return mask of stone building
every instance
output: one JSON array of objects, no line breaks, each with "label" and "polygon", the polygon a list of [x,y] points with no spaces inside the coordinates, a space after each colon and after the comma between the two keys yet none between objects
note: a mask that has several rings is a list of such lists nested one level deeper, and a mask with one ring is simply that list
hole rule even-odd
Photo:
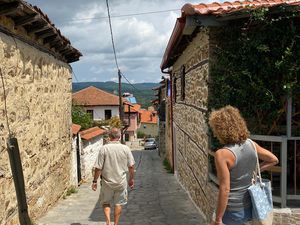
[{"label": "stone building", "polygon": [[140,109],[139,111],[141,119],[140,120],[141,123],[139,128],[138,131],[143,133],[144,134],[149,137],[154,137],[154,138],[158,136],[158,120],[157,111],[153,110]]},{"label": "stone building", "polygon": [[158,149],[160,157],[167,160],[173,170],[173,164],[174,160],[172,134],[173,134],[172,129],[171,123],[172,119],[171,115],[172,115],[171,111],[172,109],[171,104],[172,106],[171,95],[171,85],[169,77],[162,77],[162,79],[159,86],[152,89],[157,92],[156,97],[158,98],[153,101],[158,113],[158,121],[159,145]]},{"label": "stone building", "polygon": [[[0,73],[5,85],[0,84],[0,198],[0,225],[19,224],[16,195],[6,147],[6,141],[8,137],[8,127],[6,121],[6,112],[8,119],[9,127],[11,131],[18,140],[23,168],[29,213],[33,220],[45,213],[50,206],[54,204],[71,185],[72,181],[71,172],[71,164],[72,156],[71,152],[72,144],[71,129],[72,69],[69,64],[78,60],[81,55],[79,51],[72,47],[69,40],[65,38],[42,11],[21,0],[0,0]],[[5,99],[7,104],[7,110],[5,110]],[[7,95],[4,96],[4,87]]]},{"label": "stone building", "polygon": [[[276,2],[271,4],[263,1],[257,1],[252,3],[232,2],[193,5],[189,4],[184,5],[181,11],[182,15],[177,20],[163,57],[161,65],[162,73],[169,73],[172,82],[171,115],[171,123],[165,126],[173,132],[171,136],[166,136],[166,143],[171,140],[173,142],[174,162],[174,171],[179,181],[186,189],[195,203],[209,221],[215,207],[217,192],[216,178],[211,171],[213,158],[213,154],[210,150],[210,142],[209,131],[207,122],[208,118],[209,86],[213,81],[210,78],[210,70],[214,62],[214,50],[218,47],[216,43],[215,34],[221,26],[225,26],[231,21],[247,17],[249,8],[268,7],[276,7],[283,4],[288,5],[290,1]],[[274,224],[296,224],[300,217],[296,210],[290,209],[283,211],[279,209],[276,211]],[[274,200],[283,202],[283,198],[274,197]],[[299,7],[300,2],[294,3]],[[280,172],[284,171],[283,168],[279,168]],[[285,190],[286,186],[282,186],[282,190]],[[293,198],[299,199],[299,195]],[[287,194],[282,192],[282,196]]]}]

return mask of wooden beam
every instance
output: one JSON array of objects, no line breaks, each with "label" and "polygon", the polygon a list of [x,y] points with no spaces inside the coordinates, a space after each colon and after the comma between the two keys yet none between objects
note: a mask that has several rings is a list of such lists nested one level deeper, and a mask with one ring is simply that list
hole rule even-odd
[{"label": "wooden beam", "polygon": [[72,52],[74,51],[70,48],[70,46],[67,47],[62,50],[58,52],[61,54],[66,55],[67,55]]},{"label": "wooden beam", "polygon": [[32,15],[23,16],[19,18],[14,21],[16,26],[22,26],[33,22],[38,20],[40,17],[39,15],[35,14],[30,14]]},{"label": "wooden beam", "polygon": [[63,46],[63,42],[61,40],[57,39],[56,40],[49,42],[50,48],[56,47],[54,48],[61,46]]},{"label": "wooden beam", "polygon": [[57,40],[61,39],[59,37],[59,35],[52,35],[54,36],[50,36],[44,39],[43,42],[45,44],[52,42],[56,40]]},{"label": "wooden beam", "polygon": [[30,26],[32,27],[25,29],[30,33],[35,33],[43,31],[48,29],[52,27],[51,26],[47,24],[38,24],[40,25]]},{"label": "wooden beam", "polygon": [[49,30],[43,32],[39,32],[38,35],[36,32],[36,34],[38,37],[43,39],[51,36],[56,36],[57,35],[55,31],[53,29],[49,29]]},{"label": "wooden beam", "polygon": [[15,1],[16,2],[5,3],[0,5],[0,15],[8,15],[13,13],[17,11],[23,7],[19,2]]}]

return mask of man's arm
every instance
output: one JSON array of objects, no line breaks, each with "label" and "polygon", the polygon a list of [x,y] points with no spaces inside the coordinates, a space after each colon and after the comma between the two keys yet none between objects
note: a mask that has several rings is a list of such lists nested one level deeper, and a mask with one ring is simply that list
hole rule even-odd
[{"label": "man's arm", "polygon": [[134,165],[133,165],[129,167],[128,166],[129,172],[129,179],[128,184],[131,189],[135,188],[134,187]]},{"label": "man's arm", "polygon": [[101,170],[99,168],[95,168],[94,178],[93,181],[92,186],[92,190],[96,191],[97,189],[97,181],[99,177],[101,174]]}]

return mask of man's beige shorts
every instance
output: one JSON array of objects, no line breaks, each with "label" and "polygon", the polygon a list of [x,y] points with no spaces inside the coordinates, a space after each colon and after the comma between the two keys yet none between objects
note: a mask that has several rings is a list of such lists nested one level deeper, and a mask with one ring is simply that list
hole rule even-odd
[{"label": "man's beige shorts", "polygon": [[121,205],[125,205],[127,204],[128,196],[127,188],[122,189],[118,190],[113,190],[108,186],[106,184],[102,183],[100,193],[100,203],[101,205],[106,204]]}]

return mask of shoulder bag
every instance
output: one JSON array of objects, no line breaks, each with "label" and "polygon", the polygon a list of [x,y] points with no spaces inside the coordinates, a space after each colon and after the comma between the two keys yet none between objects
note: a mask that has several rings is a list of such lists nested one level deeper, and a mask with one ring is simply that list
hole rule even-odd
[{"label": "shoulder bag", "polygon": [[252,224],[255,225],[272,225],[273,219],[273,204],[272,200],[271,181],[266,179],[262,179],[260,169],[259,161],[257,153],[256,147],[253,141],[251,141],[252,145],[253,145],[256,156],[257,163],[256,168],[254,172],[254,178],[252,184],[248,189],[249,193],[251,197],[252,205],[252,217],[253,219]]}]

